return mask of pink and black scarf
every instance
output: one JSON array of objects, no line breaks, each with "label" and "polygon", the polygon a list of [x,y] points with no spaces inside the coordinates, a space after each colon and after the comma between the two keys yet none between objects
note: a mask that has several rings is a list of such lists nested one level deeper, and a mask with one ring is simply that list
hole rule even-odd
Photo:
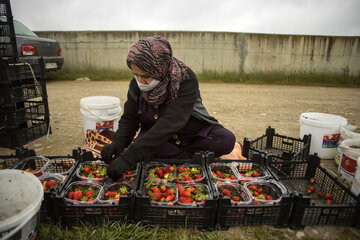
[{"label": "pink and black scarf", "polygon": [[130,63],[133,63],[153,78],[159,80],[160,82],[155,89],[149,92],[142,92],[143,97],[151,106],[157,106],[165,102],[167,103],[177,98],[179,88],[181,83],[185,78],[188,67],[183,62],[172,56],[172,50],[169,42],[165,38],[158,36],[147,37],[140,40],[130,48],[127,58],[127,63],[130,69]]}]

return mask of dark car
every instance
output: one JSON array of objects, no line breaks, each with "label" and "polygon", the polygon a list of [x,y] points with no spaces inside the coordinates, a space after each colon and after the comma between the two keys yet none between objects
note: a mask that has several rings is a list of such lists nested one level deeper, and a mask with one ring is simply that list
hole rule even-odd
[{"label": "dark car", "polygon": [[[36,63],[41,56],[44,59],[45,71],[59,70],[63,66],[64,59],[61,55],[61,50],[59,42],[55,40],[51,39],[44,38],[40,38],[26,26],[17,20],[13,19],[15,33],[16,35],[16,39],[18,55],[19,62]],[[0,17],[0,20],[4,20],[4,17]]]}]

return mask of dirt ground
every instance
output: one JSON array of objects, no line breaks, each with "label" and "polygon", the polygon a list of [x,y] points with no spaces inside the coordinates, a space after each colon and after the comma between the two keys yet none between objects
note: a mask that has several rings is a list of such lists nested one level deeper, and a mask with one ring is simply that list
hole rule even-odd
[{"label": "dirt ground", "polygon": [[[236,135],[237,141],[242,142],[245,136],[251,140],[264,134],[268,126],[274,127],[277,133],[288,136],[298,138],[300,129],[299,118],[302,112],[316,112],[329,113],[345,117],[351,123],[360,126],[360,88],[338,88],[316,87],[280,86],[209,83],[201,83],[200,88],[204,103],[210,114],[217,118],[222,124]],[[60,156],[71,154],[72,149],[83,145],[84,139],[83,119],[80,110],[80,100],[85,97],[102,95],[120,97],[122,107],[125,102],[129,82],[103,81],[99,82],[83,80],[76,81],[51,81],[47,83],[48,98],[50,113],[52,134],[47,137],[42,137],[24,146],[30,149],[34,149],[38,155],[52,155]],[[318,227],[307,227],[303,231],[307,236],[330,239],[341,238],[342,234],[348,231],[348,228],[334,227]],[[329,160],[322,160],[322,164],[336,174],[337,168],[333,159]],[[241,235],[241,228],[233,227],[226,234],[233,233]],[[0,155],[6,155],[12,153],[11,149],[0,148]],[[296,232],[287,231],[289,238],[295,237]]]}]

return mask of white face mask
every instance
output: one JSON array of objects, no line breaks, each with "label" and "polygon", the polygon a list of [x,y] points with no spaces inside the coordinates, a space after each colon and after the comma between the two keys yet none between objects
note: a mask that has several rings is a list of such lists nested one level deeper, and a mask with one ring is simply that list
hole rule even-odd
[{"label": "white face mask", "polygon": [[147,92],[152,90],[161,82],[155,79],[153,79],[153,81],[149,84],[143,84],[138,81],[135,75],[135,78],[139,88],[140,88],[141,91]]}]

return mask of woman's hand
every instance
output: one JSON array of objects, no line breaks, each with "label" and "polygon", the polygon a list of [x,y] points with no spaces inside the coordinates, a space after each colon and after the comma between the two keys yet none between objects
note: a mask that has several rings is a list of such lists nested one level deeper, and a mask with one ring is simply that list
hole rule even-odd
[{"label": "woman's hand", "polygon": [[128,169],[132,167],[132,163],[131,165],[127,160],[126,161],[123,157],[119,156],[109,164],[109,166],[107,170],[107,174],[110,178],[114,180],[120,178],[124,172]]},{"label": "woman's hand", "polygon": [[116,142],[112,142],[112,143],[107,145],[102,149],[101,153],[102,159],[105,163],[110,164],[113,160],[115,158],[121,153],[122,153],[124,149],[118,144]]}]

